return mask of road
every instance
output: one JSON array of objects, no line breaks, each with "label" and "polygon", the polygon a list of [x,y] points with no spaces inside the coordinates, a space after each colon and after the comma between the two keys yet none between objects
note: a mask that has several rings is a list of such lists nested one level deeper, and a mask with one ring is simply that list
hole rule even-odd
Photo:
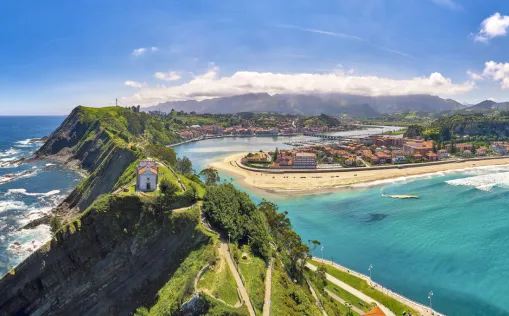
[{"label": "road", "polygon": [[266,273],[265,288],[265,294],[263,310],[263,316],[268,316],[270,315],[271,303],[271,294],[272,274],[272,258],[268,265]]},{"label": "road", "polygon": [[[330,275],[326,272],[326,277],[329,281],[356,296],[362,300],[368,303],[374,303],[378,305],[387,316],[395,316],[395,314],[386,307],[379,302],[375,300],[358,290],[349,285]],[[313,271],[317,271],[317,267],[310,263],[306,263],[306,266]]]},{"label": "road", "polygon": [[[325,289],[325,292],[335,300],[344,305],[345,305],[346,301],[335,294],[327,289]],[[360,315],[364,315],[365,313],[365,312],[358,308],[354,306],[352,306],[351,309]]]},{"label": "road", "polygon": [[219,251],[220,255],[225,258],[237,284],[237,286],[242,298],[248,309],[250,316],[255,316],[255,313],[246,289],[243,283],[236,267],[234,264],[229,251],[227,243],[223,240],[221,240]]}]

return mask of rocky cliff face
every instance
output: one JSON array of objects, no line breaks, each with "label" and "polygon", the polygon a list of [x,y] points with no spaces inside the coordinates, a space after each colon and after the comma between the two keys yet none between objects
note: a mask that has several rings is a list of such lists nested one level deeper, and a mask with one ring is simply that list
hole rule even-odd
[{"label": "rocky cliff face", "polygon": [[12,274],[7,274],[0,282],[0,315],[128,315],[133,313],[137,306],[148,305],[153,301],[158,289],[170,279],[180,263],[192,250],[207,242],[209,238],[196,228],[199,221],[199,213],[190,211],[168,214],[157,214],[146,209],[143,202],[136,196],[122,197],[106,195],[97,201],[78,219],[64,227],[48,245],[40,249],[20,264]]},{"label": "rocky cliff face", "polygon": [[104,122],[97,120],[88,121],[83,118],[86,114],[84,108],[77,106],[55,132],[50,136],[46,142],[34,155],[38,158],[47,158],[59,160],[69,165],[88,172],[89,176],[76,188],[62,204],[67,209],[77,208],[79,212],[87,208],[99,195],[111,192],[119,178],[128,166],[138,159],[137,153],[122,145],[120,141],[100,125]]}]

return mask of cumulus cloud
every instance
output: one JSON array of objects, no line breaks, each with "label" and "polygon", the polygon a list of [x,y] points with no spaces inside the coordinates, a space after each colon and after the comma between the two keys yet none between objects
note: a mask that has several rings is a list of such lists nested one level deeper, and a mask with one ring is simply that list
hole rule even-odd
[{"label": "cumulus cloud", "polygon": [[188,82],[178,85],[153,87],[141,89],[131,96],[121,99],[122,104],[130,104],[153,105],[161,102],[192,99],[197,100],[251,93],[267,93],[271,94],[284,93],[345,93],[369,96],[420,94],[447,95],[455,95],[467,92],[475,87],[475,83],[470,81],[462,83],[454,83],[448,78],[437,72],[433,73],[428,77],[418,77],[407,79],[395,79],[372,76],[364,76],[335,72],[323,74],[311,73],[296,73],[292,74],[284,73],[239,71],[230,76],[219,77],[219,67],[215,66],[203,74],[196,76]]},{"label": "cumulus cloud", "polygon": [[482,75],[472,71],[468,70],[467,73],[467,74],[471,79],[475,81],[479,81],[484,80],[484,77]]},{"label": "cumulus cloud", "polygon": [[134,81],[128,80],[123,83],[127,86],[129,86],[135,88],[141,88],[147,86],[145,85],[147,84]]},{"label": "cumulus cloud", "polygon": [[503,36],[507,35],[507,30],[509,26],[509,16],[503,16],[498,12],[493,15],[485,19],[481,24],[480,29],[478,33],[474,35],[474,41],[486,42],[491,39],[496,37]]},{"label": "cumulus cloud", "polygon": [[483,76],[487,78],[491,78],[491,79],[500,83],[503,89],[509,89],[509,63],[497,63],[493,61],[485,62],[485,67],[483,72]]},{"label": "cumulus cloud", "polygon": [[155,78],[160,80],[169,81],[175,81],[181,79],[181,74],[178,72],[174,71],[170,71],[166,73],[162,72],[156,72],[154,75]]},{"label": "cumulus cloud", "polygon": [[149,51],[152,52],[157,52],[159,50],[158,47],[151,47],[147,48],[141,47],[143,48],[138,48],[133,50],[132,55],[136,57],[144,54]]}]

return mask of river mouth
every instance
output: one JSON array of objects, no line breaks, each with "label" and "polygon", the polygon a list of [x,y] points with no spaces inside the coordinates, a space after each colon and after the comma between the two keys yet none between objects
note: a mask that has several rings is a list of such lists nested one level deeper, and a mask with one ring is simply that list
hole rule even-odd
[{"label": "river mouth", "polygon": [[[386,287],[423,304],[428,304],[427,295],[431,289],[435,293],[433,306],[439,311],[449,315],[474,315],[478,314],[509,315],[505,294],[509,292],[509,286],[500,275],[509,270],[509,256],[501,250],[509,239],[509,215],[507,208],[509,189],[509,166],[503,165],[472,168],[403,179],[399,181],[370,182],[352,187],[300,194],[293,192],[270,192],[260,189],[254,189],[242,181],[244,177],[221,172],[222,181],[226,180],[247,193],[258,203],[265,198],[277,203],[280,211],[287,211],[295,230],[300,234],[303,240],[318,239],[324,246],[324,256],[352,269],[365,274],[370,263],[375,266],[373,278]],[[279,142],[252,139],[226,142],[215,140],[187,144],[175,148],[180,156],[188,156],[195,164],[194,168],[198,170],[230,154],[257,149],[268,149],[281,146]],[[388,198],[382,195],[417,195],[420,199],[398,199]]]}]

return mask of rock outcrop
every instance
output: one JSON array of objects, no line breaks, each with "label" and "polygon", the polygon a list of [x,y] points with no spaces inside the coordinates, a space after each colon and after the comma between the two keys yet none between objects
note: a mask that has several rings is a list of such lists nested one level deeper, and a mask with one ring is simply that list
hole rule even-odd
[{"label": "rock outcrop", "polygon": [[112,192],[119,178],[132,163],[137,160],[139,154],[128,148],[126,142],[105,128],[106,122],[98,119],[87,120],[87,109],[77,106],[56,131],[52,133],[45,143],[35,154],[35,158],[48,159],[55,159],[89,174],[64,201],[59,209],[76,209],[82,211],[92,204],[95,199],[102,194]]}]

